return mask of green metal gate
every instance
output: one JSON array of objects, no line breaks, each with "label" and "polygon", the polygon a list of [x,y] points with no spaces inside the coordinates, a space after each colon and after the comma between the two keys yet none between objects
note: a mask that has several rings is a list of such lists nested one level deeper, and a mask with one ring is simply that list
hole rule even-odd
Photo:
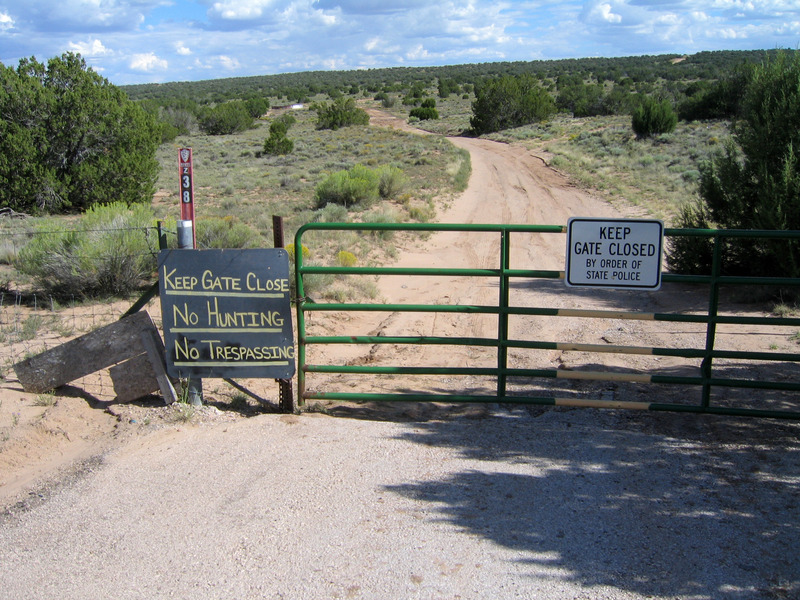
[{"label": "green metal gate", "polygon": [[[525,235],[560,236],[565,249],[565,226],[481,224],[395,224],[311,223],[300,228],[295,237],[298,350],[298,398],[300,405],[311,399],[346,401],[417,401],[506,403],[622,408],[800,419],[800,356],[790,338],[800,327],[800,318],[759,314],[739,316],[720,309],[721,290],[751,289],[755,286],[797,287],[800,279],[785,277],[746,277],[721,275],[721,266],[727,241],[733,238],[759,238],[788,241],[800,239],[800,232],[665,229],[665,239],[690,235],[714,240],[713,264],[709,273],[697,275],[662,274],[663,284],[708,289],[704,308],[700,311],[646,312],[513,305],[510,290],[517,282],[564,279],[564,270],[512,268],[512,236]],[[305,263],[302,250],[306,238],[322,231],[363,232],[368,235],[382,235],[386,232],[425,235],[445,231],[497,236],[499,263],[493,268],[413,268],[350,266],[318,266]],[[490,304],[403,304],[348,302],[316,302],[306,297],[306,280],[313,276],[348,276],[465,277],[496,281],[497,301]],[[594,319],[692,324],[702,330],[704,343],[693,347],[667,347],[615,344],[576,343],[562,340],[513,339],[509,334],[509,320],[535,317]],[[361,335],[346,331],[346,321],[329,320],[337,329],[330,335],[309,335],[308,322],[311,313],[335,313],[339,315],[364,311],[375,313],[423,313],[489,315],[496,319],[496,335],[479,337]],[[494,358],[492,366],[376,365],[364,360],[346,364],[310,364],[307,358],[310,349],[336,344],[418,346],[490,348]],[[618,370],[509,367],[509,350],[554,350],[569,352],[682,358],[695,365],[691,374],[665,374]],[[776,343],[758,352],[745,352],[717,347],[717,331],[719,326],[767,326],[786,347],[782,352]],[[405,384],[375,392],[368,376],[391,376],[393,380],[429,378],[436,381],[481,377],[494,381],[490,389],[473,390],[466,384],[448,389],[407,390]],[[608,398],[608,384],[632,386],[652,386],[637,394],[658,395],[658,386],[677,386],[697,392],[672,402]],[[598,386],[568,394],[530,393],[525,389],[546,386],[547,380],[593,381]],[[314,374],[353,376],[346,391],[312,390]],[[769,365],[769,374],[749,374],[760,365]],[[510,391],[509,381],[523,382]]]}]

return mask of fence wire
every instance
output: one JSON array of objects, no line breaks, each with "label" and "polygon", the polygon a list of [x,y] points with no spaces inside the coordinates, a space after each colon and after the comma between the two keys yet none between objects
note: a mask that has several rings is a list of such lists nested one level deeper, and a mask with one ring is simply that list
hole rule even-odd
[{"label": "fence wire", "polygon": [[[22,360],[58,346],[98,328],[118,320],[130,307],[132,300],[118,300],[110,302],[87,302],[78,298],[59,301],[48,295],[3,291],[0,294],[0,375],[5,379],[14,378],[13,366]],[[71,383],[99,401],[110,401],[116,396],[107,370],[102,370]],[[160,307],[156,298],[145,306],[156,324],[160,325]]]}]

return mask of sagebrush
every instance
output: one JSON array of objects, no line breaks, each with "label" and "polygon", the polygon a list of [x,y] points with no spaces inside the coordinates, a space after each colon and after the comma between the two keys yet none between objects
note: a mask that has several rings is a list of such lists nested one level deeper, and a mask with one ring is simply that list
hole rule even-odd
[{"label": "sagebrush", "polygon": [[21,272],[31,276],[38,287],[57,298],[84,298],[125,295],[140,287],[155,272],[158,241],[151,208],[139,204],[131,206],[118,203],[90,208],[79,222],[73,223],[48,218],[39,224],[30,240],[19,253],[15,266]]}]

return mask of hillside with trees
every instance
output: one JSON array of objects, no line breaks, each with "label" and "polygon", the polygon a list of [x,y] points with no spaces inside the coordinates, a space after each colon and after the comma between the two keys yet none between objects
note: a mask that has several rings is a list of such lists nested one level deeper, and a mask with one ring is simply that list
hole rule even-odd
[{"label": "hillside with trees", "polygon": [[[382,102],[385,109],[401,105],[412,120],[439,121],[440,115],[434,96],[444,101],[454,97],[471,101],[471,116],[462,123],[460,133],[481,135],[544,120],[559,111],[577,118],[616,115],[632,115],[639,110],[637,135],[669,132],[674,115],[686,121],[701,119],[730,119],[736,115],[743,85],[751,67],[776,51],[716,51],[685,56],[671,55],[519,62],[505,62],[432,67],[370,69],[355,71],[320,71],[201,81],[127,86],[122,89],[161,122],[164,141],[188,132],[194,122],[207,133],[216,133],[216,122],[209,119],[223,113],[233,122],[234,105],[243,119],[233,125],[247,126],[245,104],[255,119],[269,108],[302,103],[315,105],[333,126],[347,101],[370,99]],[[452,126],[444,111],[440,127]],[[221,133],[230,133],[235,129],[223,129]],[[429,123],[424,127],[437,129]]]},{"label": "hillside with trees", "polygon": [[134,100],[158,100],[186,98],[201,104],[223,102],[227,100],[260,97],[276,98],[285,104],[307,101],[317,95],[335,93],[373,95],[380,92],[397,93],[408,91],[416,85],[433,88],[443,97],[503,76],[530,75],[545,83],[549,89],[577,81],[632,86],[642,93],[658,88],[677,92],[688,83],[701,80],[710,82],[724,78],[740,64],[759,62],[764,56],[766,51],[712,51],[687,56],[666,55],[613,58],[591,58],[535,61],[500,62],[434,67],[400,67],[345,71],[315,71],[199,81],[124,86],[123,90]]}]

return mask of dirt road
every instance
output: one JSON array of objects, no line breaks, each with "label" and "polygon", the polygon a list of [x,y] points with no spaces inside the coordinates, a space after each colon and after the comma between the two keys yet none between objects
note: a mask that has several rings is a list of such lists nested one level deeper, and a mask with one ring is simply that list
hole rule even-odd
[{"label": "dirt road", "polygon": [[[800,597],[800,427],[793,423],[650,413],[487,406],[459,408],[409,406],[388,410],[370,407],[330,409],[329,414],[273,415],[169,425],[145,434],[123,436],[125,442],[89,461],[70,478],[38,487],[0,515],[0,598],[283,598],[446,599],[463,598],[600,599],[771,599]],[[442,222],[515,222],[564,224],[569,216],[619,216],[623,213],[574,187],[527,149],[480,140],[454,139],[472,154],[473,173],[468,190],[441,215]],[[699,334],[687,327],[672,330],[610,322],[590,326],[568,319],[515,323],[519,335],[534,326],[538,335],[593,341],[634,337],[655,343],[682,343]],[[497,265],[496,239],[440,234],[399,253],[400,265]],[[681,289],[655,295],[566,293],[561,286],[529,285],[514,290],[519,302],[646,309],[662,303],[692,305]],[[457,279],[443,283],[386,277],[380,291],[389,302],[479,303],[496,289]],[[365,330],[408,335],[414,332],[482,335],[492,325],[481,318],[383,315],[350,323]],[[563,268],[563,239],[533,236],[513,249],[515,260],[545,268]],[[512,353],[514,364],[545,364],[573,369],[587,360],[579,353],[548,352],[538,355]],[[477,365],[491,357],[465,350],[435,357],[449,364]],[[412,361],[414,352],[404,351],[388,356],[379,349],[370,360]],[[643,356],[632,365],[670,369],[678,367]],[[613,396],[653,393],[611,385],[604,392]],[[3,381],[3,394],[17,393],[13,381]],[[756,336],[730,336],[752,345]],[[82,431],[67,431],[67,439],[80,439]],[[70,397],[58,403],[84,402]]]},{"label": "dirt road", "polygon": [[[616,207],[573,185],[561,174],[548,167],[542,155],[518,145],[468,138],[451,138],[452,142],[470,152],[473,170],[468,189],[440,213],[441,223],[511,223],[565,225],[570,217],[628,218],[643,216],[638,208],[619,203]],[[704,348],[706,332],[703,324],[672,323],[638,320],[532,317],[510,318],[511,339],[627,346]],[[701,312],[708,306],[707,290],[665,283],[659,291],[571,289],[558,280],[513,281],[511,292],[511,306],[646,312]],[[328,319],[314,312],[308,335],[375,335],[394,336],[413,335],[496,338],[498,321],[492,315],[424,313],[354,313],[333,315]],[[308,362],[323,364],[340,360],[402,366],[495,367],[497,358],[494,349],[450,346],[445,353],[437,346],[378,346],[372,348],[332,346],[311,348]],[[495,233],[443,232],[403,246],[395,265],[401,267],[500,268],[500,236]],[[490,278],[385,276],[380,280],[380,298],[389,303],[424,304],[496,305],[497,281]],[[510,350],[510,367],[578,370],[601,364],[604,369],[658,374],[697,375],[700,360],[646,355],[591,354],[580,352]],[[511,238],[511,268],[522,269],[564,270],[565,234],[514,234]],[[718,327],[717,344],[719,348],[753,351],[778,350],[795,351],[796,345],[786,333],[763,327]],[[679,387],[592,383],[605,400],[654,401],[699,401],[699,390]],[[495,381],[470,378],[429,383],[413,380],[414,390],[492,390]],[[352,378],[313,376],[309,378],[309,390],[344,391],[357,384]],[[537,395],[588,390],[587,386],[557,384],[542,390],[522,382],[511,382],[511,389]],[[720,310],[739,315],[763,316],[764,307],[726,298]],[[385,377],[386,389],[410,388],[410,379]],[[379,123],[411,131],[406,124],[381,114]],[[770,367],[754,364],[747,367],[756,370]],[[754,407],[739,397],[741,407]],[[797,369],[785,376],[799,377]]]}]

